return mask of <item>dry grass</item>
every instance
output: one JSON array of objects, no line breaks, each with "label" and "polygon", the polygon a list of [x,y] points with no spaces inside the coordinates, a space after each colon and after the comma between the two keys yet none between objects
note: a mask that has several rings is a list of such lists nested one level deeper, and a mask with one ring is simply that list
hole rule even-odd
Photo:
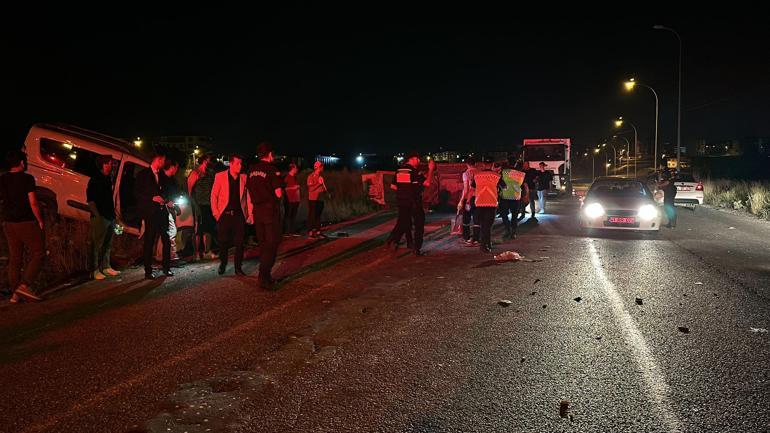
[{"label": "dry grass", "polygon": [[[363,187],[360,172],[345,170],[338,171],[325,171],[323,176],[329,192],[324,199],[324,210],[322,216],[322,222],[332,223],[346,220],[377,210],[378,206],[370,201]],[[306,171],[298,174],[298,181],[301,186],[301,199],[297,217],[297,224],[304,223],[307,219],[307,177],[311,171]]]},{"label": "dry grass", "polygon": [[741,181],[722,179],[704,180],[705,203],[720,207],[745,211],[765,219],[770,219],[770,182],[750,181]]}]

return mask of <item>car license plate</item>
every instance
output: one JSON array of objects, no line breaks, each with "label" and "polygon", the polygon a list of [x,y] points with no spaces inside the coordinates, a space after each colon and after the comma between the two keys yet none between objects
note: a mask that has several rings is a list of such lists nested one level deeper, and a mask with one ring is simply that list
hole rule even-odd
[{"label": "car license plate", "polygon": [[635,224],[635,218],[631,217],[609,217],[609,221],[610,223],[621,224]]},{"label": "car license plate", "polygon": [[676,188],[678,189],[676,190],[681,191],[691,191],[691,187],[687,187],[681,186]]}]

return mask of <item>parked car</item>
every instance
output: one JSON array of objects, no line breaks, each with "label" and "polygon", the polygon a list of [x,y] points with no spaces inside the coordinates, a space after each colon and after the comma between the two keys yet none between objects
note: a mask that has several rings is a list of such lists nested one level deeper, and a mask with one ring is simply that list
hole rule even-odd
[{"label": "parked car", "polygon": [[[38,200],[46,211],[74,219],[88,221],[90,217],[90,213],[86,197],[86,187],[91,176],[97,173],[96,157],[100,155],[110,155],[113,160],[113,171],[112,176],[114,187],[113,195],[118,223],[122,226],[125,233],[138,235],[141,227],[141,218],[138,212],[134,193],[135,179],[139,173],[149,168],[148,158],[127,141],[112,137],[96,132],[69,125],[36,124],[32,126],[24,142],[24,147],[28,160],[28,173],[36,178]],[[178,202],[183,212],[177,218],[177,228],[193,227],[192,212],[184,197],[180,197]]]}]

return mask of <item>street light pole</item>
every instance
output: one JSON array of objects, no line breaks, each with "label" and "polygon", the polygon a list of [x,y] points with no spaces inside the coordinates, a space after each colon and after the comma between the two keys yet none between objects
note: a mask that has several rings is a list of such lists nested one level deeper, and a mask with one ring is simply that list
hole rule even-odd
[{"label": "street light pole", "polygon": [[658,159],[657,161],[658,138],[659,114],[659,98],[657,92],[651,87],[645,84],[637,82],[633,78],[625,83],[626,88],[630,91],[634,88],[635,85],[640,85],[650,90],[653,94],[655,98],[655,133],[654,144],[653,167],[654,171],[657,171],[657,167]]},{"label": "street light pole", "polygon": [[[633,123],[627,122],[632,128],[634,132],[634,150],[635,148],[634,157],[634,169],[635,179],[637,176],[637,171],[638,149],[638,134],[637,129]],[[625,121],[621,115],[615,122],[616,128],[620,128]]]},{"label": "street light pole", "polygon": [[682,96],[682,40],[677,31],[671,28],[660,25],[655,25],[653,28],[657,30],[664,30],[672,32],[677,37],[679,45],[678,79],[678,100],[677,123],[677,150],[676,154],[677,160],[677,169],[680,169],[681,131],[681,118]]},{"label": "street light pole", "polygon": [[[626,148],[627,153],[627,157],[630,157],[630,143],[628,139],[624,137],[620,136],[614,136],[614,138],[621,138],[626,141],[627,145],[627,150]],[[627,160],[626,169],[626,176],[629,177],[629,169],[630,165]],[[621,151],[622,153],[622,148]]]}]

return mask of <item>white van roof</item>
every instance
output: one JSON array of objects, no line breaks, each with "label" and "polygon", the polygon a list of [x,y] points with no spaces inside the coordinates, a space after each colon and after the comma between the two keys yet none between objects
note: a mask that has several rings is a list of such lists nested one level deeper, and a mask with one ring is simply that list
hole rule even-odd
[{"label": "white van roof", "polygon": [[79,139],[92,142],[114,150],[132,155],[144,161],[147,161],[147,156],[137,151],[129,141],[122,139],[113,137],[97,132],[71,125],[61,124],[48,124],[40,123],[34,125],[33,128],[37,128],[44,129],[49,131],[72,136]]}]

